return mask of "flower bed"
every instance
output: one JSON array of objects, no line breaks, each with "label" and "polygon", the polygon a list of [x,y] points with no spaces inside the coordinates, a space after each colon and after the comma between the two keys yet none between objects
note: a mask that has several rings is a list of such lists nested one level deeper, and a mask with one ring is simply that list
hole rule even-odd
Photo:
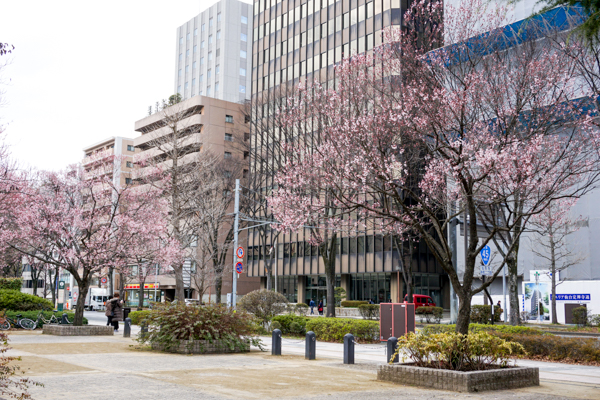
[{"label": "flower bed", "polygon": [[247,346],[243,347],[230,346],[228,342],[216,340],[211,341],[205,340],[190,340],[192,341],[183,340],[176,346],[165,347],[165,345],[158,343],[152,343],[151,346],[154,350],[183,354],[203,354],[226,353],[250,352],[250,345],[249,341],[246,341]]}]

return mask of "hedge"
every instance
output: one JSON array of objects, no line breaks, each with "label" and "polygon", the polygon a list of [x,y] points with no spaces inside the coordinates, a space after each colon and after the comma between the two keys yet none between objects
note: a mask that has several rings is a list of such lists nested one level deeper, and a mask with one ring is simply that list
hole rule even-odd
[{"label": "hedge", "polygon": [[373,342],[379,342],[379,322],[375,321],[353,319],[347,318],[310,318],[306,324],[306,331],[313,331],[316,335],[317,340],[333,342],[343,342],[343,336],[349,333],[353,334],[356,341],[375,343]]},{"label": "hedge", "polygon": [[[303,316],[298,316],[291,314],[287,315],[282,315],[276,316],[272,319],[273,323],[278,323],[280,327],[272,326],[273,329],[277,328],[281,330],[283,334],[302,334],[306,332],[306,326],[307,322],[310,318]],[[297,324],[293,326],[293,324]]]},{"label": "hedge", "polygon": [[[491,305],[472,305],[471,310],[470,320],[474,323],[483,324],[490,323],[491,317]],[[503,311],[500,307],[494,306],[494,322],[500,322],[500,317]]]},{"label": "hedge", "polygon": [[143,319],[147,317],[152,311],[150,310],[144,310],[140,311],[133,311],[128,314],[128,318],[130,318],[133,325],[139,325],[142,320]]},{"label": "hedge", "polygon": [[372,320],[379,320],[380,308],[380,306],[376,304],[362,304],[358,306],[358,308],[360,313],[363,318],[363,319]]},{"label": "hedge", "polygon": [[[473,324],[469,324],[469,332],[498,332],[511,334],[532,335],[540,335],[545,333],[537,329],[523,326],[499,325]],[[434,325],[424,326],[421,330],[422,334],[427,334],[451,332],[455,331],[455,325]]]},{"label": "hedge", "polygon": [[[28,311],[14,311],[10,310],[6,312],[6,316],[16,320],[16,315],[21,314],[23,318],[28,318],[36,322],[40,310]],[[70,311],[65,311],[70,322],[74,320],[75,313]],[[43,311],[44,318],[48,319],[52,316],[53,312],[49,311]],[[62,316],[63,312],[54,313],[59,320],[63,317]],[[41,328],[44,324],[41,319],[38,323],[37,328]],[[86,325],[88,324],[88,320],[84,316],[83,320],[83,324]]]},{"label": "hedge", "polygon": [[0,310],[8,310],[27,311],[34,310],[53,309],[54,307],[51,301],[40,297],[28,294],[15,290],[8,290],[4,289],[0,291]]},{"label": "hedge", "polygon": [[20,291],[23,282],[22,278],[0,278],[0,290],[6,289],[9,290],[15,290]]},{"label": "hedge", "polygon": [[369,304],[369,302],[368,301],[350,300],[343,300],[345,301],[341,301],[341,306],[344,307],[357,307],[360,305],[365,304]]},{"label": "hedge", "polygon": [[421,306],[416,309],[415,314],[420,316],[421,322],[432,323],[430,322],[440,323],[443,315],[443,308],[441,307],[425,306]]},{"label": "hedge", "polygon": [[598,363],[600,362],[600,341],[596,338],[571,338],[547,334],[543,335],[519,334],[514,334],[498,332],[491,332],[495,335],[503,339],[519,343],[525,348],[527,358],[538,358],[547,359],[553,361],[564,361]]}]

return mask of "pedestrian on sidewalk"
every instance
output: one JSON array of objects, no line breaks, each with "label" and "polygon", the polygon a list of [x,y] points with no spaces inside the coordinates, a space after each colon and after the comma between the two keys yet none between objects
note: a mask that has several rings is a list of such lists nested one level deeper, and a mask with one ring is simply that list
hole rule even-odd
[{"label": "pedestrian on sidewalk", "polygon": [[112,324],[112,312],[110,309],[111,305],[110,301],[112,300],[113,296],[111,295],[108,296],[108,301],[105,302],[105,307],[106,311],[105,312],[105,316],[107,316],[107,322],[106,326],[108,326]]},{"label": "pedestrian on sidewalk", "polygon": [[314,299],[311,299],[309,303],[310,309],[311,310],[310,314],[313,315],[314,315],[314,311],[315,303]]},{"label": "pedestrian on sidewalk", "polygon": [[[110,306],[110,313],[108,314],[112,316],[112,324],[114,328],[114,333],[119,333],[119,321],[123,321],[123,303],[118,292],[114,292],[113,299],[108,302]],[[108,305],[107,307],[107,313],[108,311]]]},{"label": "pedestrian on sidewalk", "polygon": [[318,306],[318,311],[321,316],[323,315],[323,302],[321,299]]}]

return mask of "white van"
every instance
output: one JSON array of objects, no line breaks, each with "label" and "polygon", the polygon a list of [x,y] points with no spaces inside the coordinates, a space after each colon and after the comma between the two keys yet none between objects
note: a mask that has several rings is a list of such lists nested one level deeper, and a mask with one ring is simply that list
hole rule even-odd
[{"label": "white van", "polygon": [[85,302],[85,309],[90,311],[97,310],[101,310],[105,309],[105,304],[108,299],[108,289],[100,288],[90,288]]}]

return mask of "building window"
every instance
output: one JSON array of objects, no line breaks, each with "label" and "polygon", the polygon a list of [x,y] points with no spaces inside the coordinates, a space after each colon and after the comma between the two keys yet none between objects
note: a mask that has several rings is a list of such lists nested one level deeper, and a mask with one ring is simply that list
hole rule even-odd
[{"label": "building window", "polygon": [[192,80],[192,88],[193,90],[196,84],[196,80],[194,77]]},{"label": "building window", "polygon": [[245,180],[248,176],[248,171],[249,170],[245,169],[243,171],[243,177]]},{"label": "building window", "polygon": [[218,75],[220,71],[220,65],[216,65],[215,70],[215,74]]},{"label": "building window", "polygon": [[241,23],[244,24],[248,24],[248,18],[245,16],[241,16]]},{"label": "building window", "polygon": [[186,65],[185,69],[185,73],[188,74],[189,72],[189,65]]},{"label": "building window", "polygon": [[203,74],[201,74],[199,78],[199,82],[203,82]]},{"label": "building window", "polygon": [[225,159],[229,159],[232,158],[232,153],[230,152],[224,152],[224,157]]},{"label": "building window", "polygon": [[187,92],[188,89],[188,82],[185,82],[185,86],[184,87]]},{"label": "building window", "polygon": [[209,21],[209,27],[212,27],[213,25],[213,18],[210,18]]},{"label": "building window", "polygon": [[180,37],[179,44],[182,45],[183,43],[183,37]]},{"label": "building window", "polygon": [[197,45],[194,45],[193,49],[193,53],[196,54],[197,50]]},{"label": "building window", "polygon": [[226,115],[225,122],[229,123],[233,123],[234,122],[233,118],[234,117],[230,115]]},{"label": "building window", "polygon": [[202,32],[206,31],[205,30],[205,24],[202,24],[201,29]]},{"label": "building window", "polygon": [[242,76],[246,76],[246,69],[244,68],[240,68],[240,75]]},{"label": "building window", "polygon": [[197,36],[198,33],[198,29],[196,27],[194,30],[194,36]]},{"label": "building window", "polygon": [[179,69],[178,74],[179,77],[181,77],[182,73],[182,69]]},{"label": "building window", "polygon": [[178,94],[181,94],[181,87],[179,84],[177,91]]},{"label": "building window", "polygon": [[247,151],[246,150],[243,154],[244,161],[245,160],[249,157],[249,152]]},{"label": "building window", "polygon": [[126,178],[125,181],[126,184],[130,184],[132,183],[132,179],[130,178]]},{"label": "building window", "polygon": [[233,141],[233,135],[230,133],[225,133],[225,140],[228,141]]},{"label": "building window", "polygon": [[192,65],[193,69],[196,69],[197,68],[197,64],[195,60]]},{"label": "building window", "polygon": [[126,167],[131,168],[133,167],[133,163],[131,161],[127,161],[126,163]]},{"label": "building window", "polygon": [[247,56],[247,55],[246,51],[242,50],[240,52],[240,57],[242,58],[246,58]]},{"label": "building window", "polygon": [[208,86],[207,89],[207,96],[210,96],[211,94],[211,86]]},{"label": "building window", "polygon": [[220,22],[221,20],[221,13],[218,13],[217,16],[217,22]]},{"label": "building window", "polygon": [[217,40],[221,39],[221,32],[219,29],[216,34],[216,38]]},{"label": "building window", "polygon": [[239,92],[242,93],[246,93],[246,89],[245,85],[239,85]]},{"label": "building window", "polygon": [[208,43],[211,44],[212,44],[212,35],[209,35],[208,39]]},{"label": "building window", "polygon": [[204,63],[204,57],[201,57],[200,62],[201,65],[205,64]]},{"label": "building window", "polygon": [[216,82],[215,85],[215,95],[219,90],[219,82]]},{"label": "building window", "polygon": [[135,147],[132,145],[127,145],[127,150],[130,151],[135,151]]},{"label": "building window", "polygon": [[247,35],[245,33],[241,33],[241,41],[246,42],[247,40]]},{"label": "building window", "polygon": [[208,55],[208,61],[212,61],[212,52],[209,52]]},{"label": "building window", "polygon": [[186,58],[189,57],[189,53],[190,51],[188,48],[186,51]]},{"label": "building window", "polygon": [[211,69],[208,69],[207,74],[207,78],[210,79],[211,77]]},{"label": "building window", "polygon": [[179,55],[179,62],[181,63],[182,62],[182,58],[183,54],[181,52]]},{"label": "building window", "polygon": [[190,39],[190,33],[187,33],[186,38],[187,41],[191,40]]},{"label": "building window", "polygon": [[205,42],[203,39],[201,42],[201,48],[205,48]]}]

